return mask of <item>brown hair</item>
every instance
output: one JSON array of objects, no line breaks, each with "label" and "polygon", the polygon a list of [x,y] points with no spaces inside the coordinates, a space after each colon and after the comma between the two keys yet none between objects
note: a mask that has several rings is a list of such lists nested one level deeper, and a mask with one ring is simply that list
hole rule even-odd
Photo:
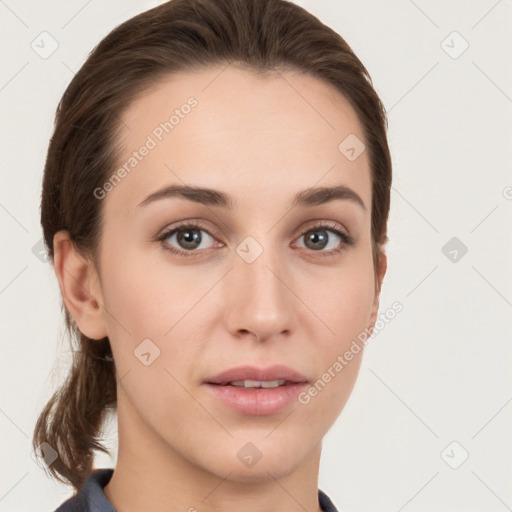
[{"label": "brown hair", "polygon": [[[115,168],[121,115],[136,98],[159,80],[175,72],[199,69],[204,66],[236,63],[257,72],[286,69],[307,73],[331,85],[349,101],[362,124],[371,166],[372,190],[372,213],[371,226],[375,264],[379,254],[377,250],[387,242],[387,221],[390,201],[391,163],[386,134],[387,127],[386,112],[372,85],[368,72],[342,37],[299,6],[286,0],[172,0],[128,20],[113,30],[97,45],[65,91],[56,111],[54,132],[49,145],[44,172],[41,206],[41,220],[46,248],[52,263],[54,258],[53,237],[58,230],[68,230],[77,250],[92,259],[98,270],[97,251],[101,233],[101,202],[95,197],[94,190],[104,184]],[[116,384],[115,367],[108,338],[92,340],[82,334],[66,308],[62,305],[67,329],[77,346],[73,351],[73,363],[65,382],[54,394],[41,412],[34,430],[33,449],[45,442],[58,452],[58,458],[48,466],[52,476],[79,489],[92,470],[94,450],[110,453],[100,442],[102,425],[106,412],[116,409]]]}]

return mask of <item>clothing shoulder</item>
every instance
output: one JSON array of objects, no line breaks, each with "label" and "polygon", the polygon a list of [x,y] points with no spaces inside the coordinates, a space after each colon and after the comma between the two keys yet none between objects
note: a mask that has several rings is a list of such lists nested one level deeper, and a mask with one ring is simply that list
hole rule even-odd
[{"label": "clothing shoulder", "polygon": [[91,509],[87,509],[86,505],[80,497],[81,496],[73,496],[61,504],[54,512],[87,512]]},{"label": "clothing shoulder", "polygon": [[114,470],[110,468],[102,468],[93,470],[78,492],[61,504],[54,512],[115,512],[115,510],[107,499],[103,491],[104,486],[109,482]]},{"label": "clothing shoulder", "polygon": [[339,512],[337,508],[336,508],[334,504],[326,493],[319,489],[318,492],[319,503],[320,507],[323,512]]}]

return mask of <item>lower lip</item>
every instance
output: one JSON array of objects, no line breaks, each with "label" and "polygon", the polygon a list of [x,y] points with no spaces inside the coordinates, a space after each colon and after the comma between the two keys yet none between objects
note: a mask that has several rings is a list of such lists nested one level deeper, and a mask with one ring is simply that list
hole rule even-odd
[{"label": "lower lip", "polygon": [[220,385],[205,383],[206,387],[222,402],[242,414],[259,416],[276,414],[282,411],[295,401],[299,393],[306,387],[307,383],[298,383],[271,388],[257,388],[249,389],[228,385]]}]

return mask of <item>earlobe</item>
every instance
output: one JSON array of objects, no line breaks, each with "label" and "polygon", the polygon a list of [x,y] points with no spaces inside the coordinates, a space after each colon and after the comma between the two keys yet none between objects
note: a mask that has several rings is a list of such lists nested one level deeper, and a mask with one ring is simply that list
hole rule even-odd
[{"label": "earlobe", "polygon": [[375,291],[374,302],[372,308],[369,327],[371,331],[376,323],[379,307],[380,292],[382,284],[387,268],[387,257],[383,249],[380,249],[376,275],[375,287]]},{"label": "earlobe", "polygon": [[98,340],[107,336],[104,320],[102,298],[99,291],[94,291],[94,281],[97,277],[93,264],[78,253],[73,242],[70,237],[69,232],[62,230],[55,234],[53,242],[54,248],[54,268],[59,284],[62,297],[65,305],[81,332],[89,338]]}]

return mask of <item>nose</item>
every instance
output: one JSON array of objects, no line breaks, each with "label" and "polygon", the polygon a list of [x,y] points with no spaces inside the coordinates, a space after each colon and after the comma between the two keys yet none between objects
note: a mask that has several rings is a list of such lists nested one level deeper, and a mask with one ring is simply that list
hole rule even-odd
[{"label": "nose", "polygon": [[228,331],[236,338],[255,337],[258,341],[263,341],[290,335],[295,325],[295,305],[290,273],[277,254],[269,249],[265,249],[251,264],[242,257],[235,253],[233,257],[233,268],[226,277],[224,284],[226,309],[224,318]]}]

